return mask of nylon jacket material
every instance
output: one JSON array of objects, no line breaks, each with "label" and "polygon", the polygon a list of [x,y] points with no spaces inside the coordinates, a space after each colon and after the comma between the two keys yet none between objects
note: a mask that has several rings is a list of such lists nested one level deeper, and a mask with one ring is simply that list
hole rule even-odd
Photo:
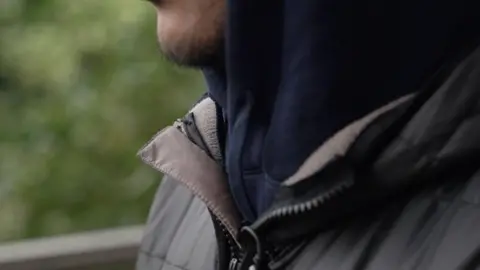
[{"label": "nylon jacket material", "polygon": [[[254,222],[252,226],[268,251],[262,264],[256,266],[258,270],[349,269],[381,270],[386,269],[426,269],[430,270],[477,269],[480,265],[480,135],[480,50],[478,49],[453,69],[448,67],[426,85],[426,90],[370,114],[345,127],[314,152],[322,155],[310,155],[294,176],[283,184],[271,209]],[[207,172],[205,165],[210,161],[222,164],[208,153],[217,146],[201,147],[196,136],[177,131],[176,135],[185,137],[171,141],[172,136],[159,135],[140,151],[140,156],[154,167],[169,175],[170,179],[162,184],[152,210],[137,267],[138,270],[203,270],[219,268],[225,270],[246,251],[247,247],[239,235],[239,214],[228,188],[225,176],[211,164]],[[301,202],[307,202],[322,194],[329,194],[319,206],[295,207]],[[345,179],[352,183],[340,193],[327,193],[338,181]],[[291,211],[267,222],[265,218],[283,208]],[[243,270],[245,265],[233,263],[233,270]],[[174,147],[173,156],[163,155],[169,147]],[[199,163],[190,164],[192,154]],[[195,172],[184,172],[188,168],[197,168]],[[172,142],[183,142],[179,144],[165,143],[165,138]],[[213,127],[197,123],[198,127]],[[201,130],[198,134],[211,134]],[[205,140],[215,144],[215,140]],[[201,178],[206,174],[212,177]]]}]

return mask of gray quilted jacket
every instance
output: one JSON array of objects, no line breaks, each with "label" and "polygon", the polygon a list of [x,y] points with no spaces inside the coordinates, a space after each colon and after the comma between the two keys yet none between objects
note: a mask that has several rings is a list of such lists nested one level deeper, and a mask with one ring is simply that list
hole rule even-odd
[{"label": "gray quilted jacket", "polygon": [[478,50],[453,68],[446,67],[420,92],[393,102],[350,124],[318,148],[290,178],[285,180],[273,206],[252,225],[241,227],[238,212],[231,197],[222,165],[222,156],[217,137],[217,117],[215,104],[208,98],[197,104],[183,121],[179,121],[157,134],[139,153],[143,161],[165,175],[153,202],[137,264],[137,270],[210,270],[285,269],[294,270],[367,269],[371,270],[402,269],[441,270],[464,269],[480,269],[480,52]]}]

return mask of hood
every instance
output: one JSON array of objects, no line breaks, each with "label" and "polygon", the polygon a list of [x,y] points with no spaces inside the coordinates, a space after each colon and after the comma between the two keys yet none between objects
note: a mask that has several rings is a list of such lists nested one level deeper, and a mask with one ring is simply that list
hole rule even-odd
[{"label": "hood", "polygon": [[344,126],[395,99],[418,90],[424,81],[437,69],[444,59],[478,37],[480,17],[475,15],[480,4],[475,0],[409,0],[389,2],[378,0],[368,1],[340,0],[227,0],[227,22],[224,66],[218,67],[207,67],[204,71],[209,87],[210,96],[221,106],[227,127],[225,151],[225,164],[230,188],[237,205],[246,222],[252,222],[269,207],[280,184],[294,174],[307,157],[325,141]]}]

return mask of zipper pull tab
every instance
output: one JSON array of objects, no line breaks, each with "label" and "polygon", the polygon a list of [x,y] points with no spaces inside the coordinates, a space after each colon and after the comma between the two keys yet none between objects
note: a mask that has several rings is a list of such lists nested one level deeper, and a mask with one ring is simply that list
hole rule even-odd
[{"label": "zipper pull tab", "polygon": [[235,258],[234,258],[230,260],[229,266],[229,270],[237,270],[238,260]]},{"label": "zipper pull tab", "polygon": [[243,257],[240,264],[239,270],[261,270],[261,265],[263,262],[263,253],[261,241],[257,235],[254,230],[249,227],[242,227],[239,234],[239,241],[243,249],[245,255]]}]

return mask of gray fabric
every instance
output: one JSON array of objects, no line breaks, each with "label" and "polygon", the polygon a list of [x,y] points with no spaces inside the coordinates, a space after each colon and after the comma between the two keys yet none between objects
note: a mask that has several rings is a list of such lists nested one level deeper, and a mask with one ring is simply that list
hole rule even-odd
[{"label": "gray fabric", "polygon": [[[479,90],[480,82],[480,68],[467,61],[464,72],[456,72],[442,87],[426,100],[392,140],[385,146],[369,172],[373,181],[382,187],[373,190],[391,198],[369,206],[347,216],[348,222],[337,224],[311,238],[311,242],[300,252],[288,266],[286,270],[374,270],[407,269],[430,270],[480,269],[480,171],[478,163],[479,150],[480,116]],[[144,154],[153,161],[164,160],[181,179],[186,175],[180,171],[195,168],[187,174],[189,179],[164,180],[154,201],[138,261],[137,270],[202,270],[215,269],[216,240],[213,227],[205,202],[210,207],[214,204],[216,195],[210,200],[194,197],[195,189],[188,190],[189,184],[201,185],[209,182],[205,175],[210,172],[190,157],[195,156],[202,160],[201,152],[183,139],[176,138],[175,148],[187,150],[170,157],[182,157],[177,159],[170,159],[159,154],[159,142],[154,140]],[[379,121],[389,119],[388,111],[377,123],[372,123],[366,131],[382,131],[388,122]],[[200,188],[214,189],[217,182]],[[397,180],[403,184],[402,188],[395,189]],[[342,154],[342,146],[332,152]],[[480,50],[474,61],[480,63]],[[359,209],[357,205],[352,205],[352,209]],[[351,140],[347,133],[346,143]]]},{"label": "gray fabric", "polygon": [[[152,205],[137,262],[136,270],[215,270],[216,239],[212,221],[207,205],[234,235],[238,226],[238,214],[229,193],[224,172],[217,162],[221,161],[220,150],[216,136],[216,109],[212,99],[206,98],[189,111],[194,114],[196,125],[198,130],[209,149],[201,149],[185,136],[185,128],[182,121],[177,121],[173,127],[167,127],[153,137],[138,153],[142,160],[150,166],[166,175],[158,190]],[[204,150],[212,154],[215,160],[211,159]]]},{"label": "gray fabric", "polygon": [[[378,270],[395,269],[444,270],[459,269],[480,251],[480,171],[468,179],[459,178],[450,179],[444,184],[416,195],[412,198],[406,198],[402,201],[392,200],[385,210],[370,213],[352,220],[345,226],[318,234],[285,270],[332,270],[343,269]],[[216,240],[212,222],[205,203],[181,182],[167,177],[162,183],[154,199],[138,259],[136,270],[215,270]],[[384,154],[381,160],[389,160],[388,156],[396,156],[398,149],[404,149],[403,144],[412,145],[412,138],[418,138],[419,128],[406,128],[396,142]],[[458,148],[447,143],[439,155],[446,155]],[[472,120],[459,128],[457,134],[469,127]],[[183,170],[192,168],[191,164],[176,169]],[[451,140],[452,144],[459,140],[454,135]],[[155,155],[159,152],[152,150]],[[184,153],[187,158],[189,153]],[[423,123],[430,121],[419,121]]]},{"label": "gray fabric", "polygon": [[217,162],[222,162],[223,158],[222,157],[221,148],[218,141],[217,132],[217,118],[216,107],[214,101],[210,98],[205,98],[196,105],[191,111],[195,116],[195,123],[202,137],[205,142],[209,152]]},{"label": "gray fabric", "polygon": [[[285,270],[334,270],[341,269],[378,270],[395,269],[444,270],[460,269],[480,252],[480,170],[466,180],[462,177],[446,179],[446,183],[402,200],[393,199],[385,210],[372,209],[371,213],[353,219],[346,225],[318,234]],[[160,186],[152,206],[137,264],[137,270],[215,270],[216,240],[212,222],[205,203],[181,182],[167,177]],[[405,149],[404,145],[412,145],[415,138],[419,138],[418,132],[422,131],[418,128],[408,127],[382,156],[381,160],[389,160],[397,155],[398,149]],[[443,156],[459,150],[455,143],[466,138],[465,133],[475,132],[470,123],[478,123],[477,118],[473,118],[461,125],[456,132],[438,155]],[[179,170],[192,168],[192,163],[183,165]],[[418,123],[431,123],[421,118]],[[400,169],[409,164],[395,167]],[[474,264],[470,269],[476,269]],[[389,175],[393,172],[384,172]]]},{"label": "gray fabric", "polygon": [[332,159],[337,156],[343,156],[347,150],[366,126],[373,121],[380,115],[411,99],[415,95],[407,95],[382,107],[359,119],[350,124],[335,134],[319,147],[306,159],[295,173],[282,183],[284,185],[293,185],[309,177],[321,169]]},{"label": "gray fabric", "polygon": [[[407,201],[394,203],[375,217],[358,218],[345,227],[319,234],[303,251],[287,269],[292,270],[330,270],[353,269],[375,270],[396,269],[443,270],[458,269],[479,248],[480,236],[480,171],[467,183],[452,187],[443,187],[420,194]],[[194,197],[186,188],[166,178],[160,187],[153,204],[137,265],[137,270],[214,270],[216,242],[208,211],[202,202]]]},{"label": "gray fabric", "polygon": [[480,171],[470,181],[466,186],[460,186],[453,189],[445,187],[421,194],[406,202],[394,203],[375,218],[358,219],[350,223],[347,227],[320,234],[306,247],[304,251],[291,265],[287,270],[303,270],[352,269],[373,270],[396,269],[443,270],[463,269],[459,267],[467,262],[470,256],[480,248],[480,206],[479,202],[480,186]]},{"label": "gray fabric", "polygon": [[210,270],[215,269],[214,265],[216,249],[216,243],[214,231],[209,212],[203,202],[193,196],[189,190],[175,181],[165,177],[158,190],[151,208],[140,250],[136,269],[141,270]]},{"label": "gray fabric", "polygon": [[209,208],[226,226],[234,236],[239,225],[239,216],[229,192],[225,174],[220,165],[207,155],[206,152],[193,143],[180,131],[174,127],[167,127],[144,147],[140,150],[139,155],[144,162],[153,168],[171,177],[184,185],[194,194],[206,204]]}]

